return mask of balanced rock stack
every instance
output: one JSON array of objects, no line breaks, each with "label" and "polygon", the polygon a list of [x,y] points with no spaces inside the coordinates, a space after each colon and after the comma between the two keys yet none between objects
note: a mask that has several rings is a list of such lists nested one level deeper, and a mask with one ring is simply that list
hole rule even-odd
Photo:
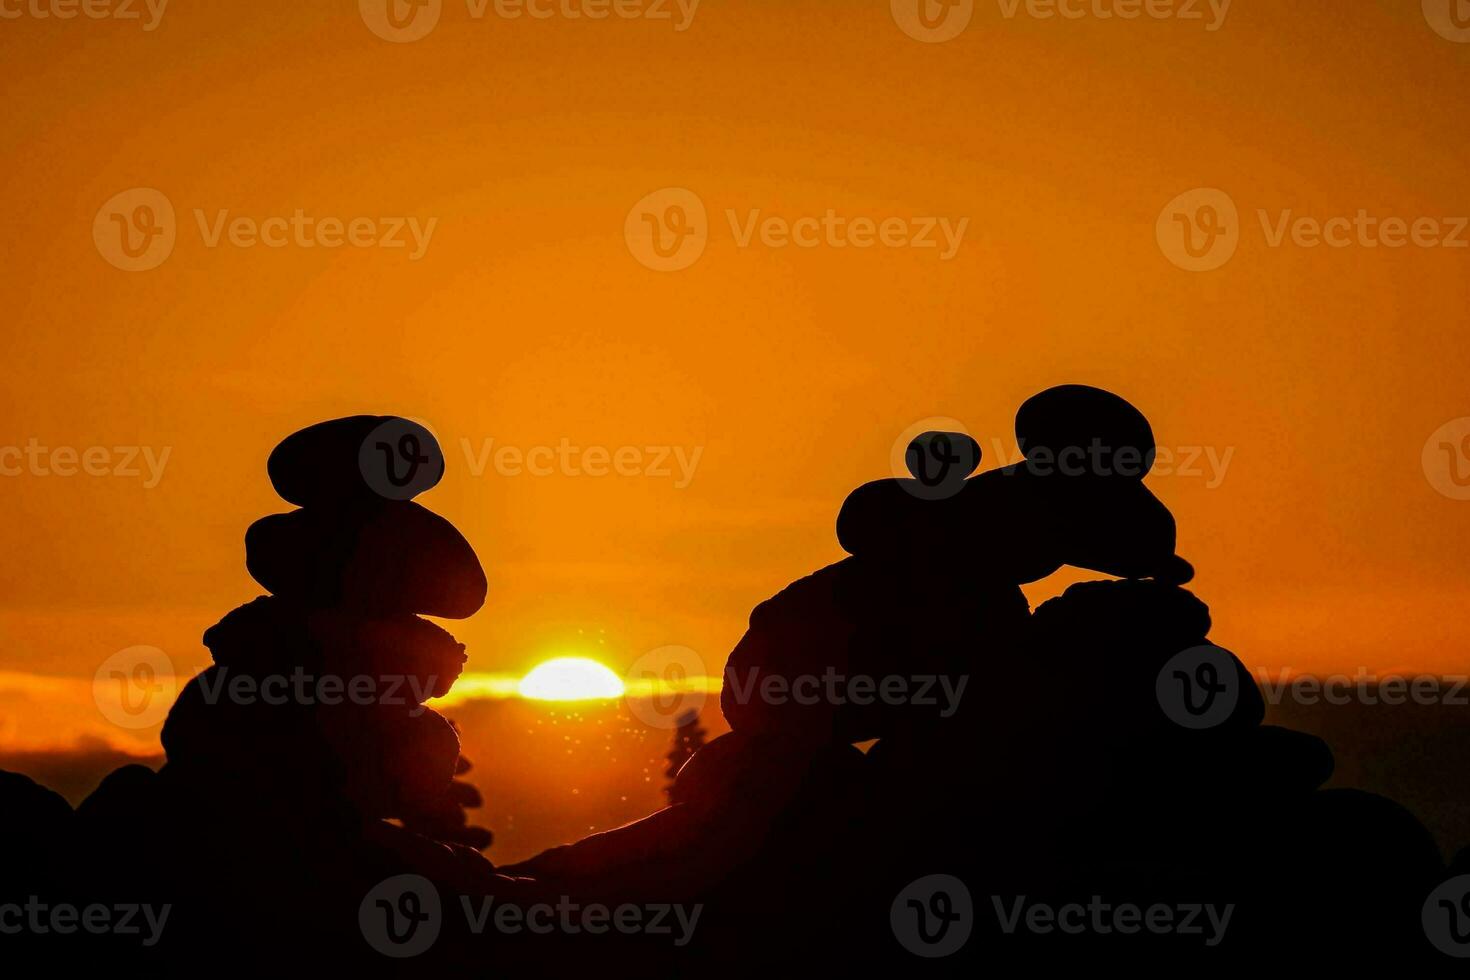
[{"label": "balanced rock stack", "polygon": [[1009,575],[1019,582],[1034,581],[1067,564],[1127,579],[1149,578],[1180,585],[1193,578],[1193,567],[1175,553],[1176,527],[1172,514],[1144,483],[1158,452],[1151,426],[1145,416],[1128,401],[1108,391],[1084,385],[1064,385],[1048,389],[1025,401],[1016,414],[1014,432],[1025,461],[980,475],[970,488],[968,539],[978,540],[999,523],[1003,533],[993,550],[1011,555],[1026,554],[1035,565],[1011,567]]},{"label": "balanced rock stack", "polygon": [[162,737],[171,776],[218,787],[255,807],[289,809],[299,822],[304,810],[372,821],[390,819],[483,848],[489,832],[464,826],[463,806],[479,804],[473,789],[453,779],[464,767],[456,729],[423,702],[447,692],[465,663],[464,645],[422,615],[463,619],[482,606],[488,583],[472,548],[451,524],[410,499],[440,482],[445,468],[436,438],[421,425],[397,417],[357,416],[316,424],[286,438],[271,454],[267,470],[277,493],[300,509],[259,519],[246,533],[246,562],[251,575],[271,593],[232,611],[203,636],[215,663],[185,687],[169,716]]},{"label": "balanced rock stack", "polygon": [[876,480],[856,489],[844,503],[837,525],[838,539],[848,553],[920,570],[932,569],[1014,585],[1039,580],[1068,564],[1126,578],[1161,578],[1179,584],[1193,576],[1189,564],[1175,554],[1175,522],[1166,507],[1143,484],[1158,451],[1147,418],[1123,397],[1083,384],[1050,388],[1026,400],[1016,414],[1014,432],[1023,460],[969,477],[979,459],[979,448],[966,434],[926,433],[909,445],[907,460],[912,478]]},{"label": "balanced rock stack", "polygon": [[[976,474],[983,454],[977,441],[962,432],[924,432],[906,447],[907,476],[876,480],[850,493],[837,519],[837,537],[850,557],[798,581],[754,609],[748,630],[728,658],[720,707],[745,751],[726,750],[713,766],[697,755],[688,767],[703,787],[738,782],[743,771],[798,771],[804,785],[820,784],[838,749],[876,739],[865,760],[863,782],[881,822],[938,824],[935,812],[954,813],[981,781],[1005,782],[1023,775],[1005,771],[1021,753],[982,753],[959,774],[953,769],[955,746],[1003,745],[1033,722],[1036,708],[1023,695],[1049,680],[1031,660],[1031,609],[1020,587],[1070,564],[1133,580],[1150,579],[1170,590],[1193,575],[1189,564],[1175,554],[1175,519],[1143,483],[1155,455],[1154,435],[1144,415],[1122,398],[1100,389],[1072,384],[1044,391],[1024,402],[1014,421],[1023,461]],[[781,759],[770,758],[772,744],[781,744]]]},{"label": "balanced rock stack", "polygon": [[981,461],[981,446],[964,433],[924,432],[906,448],[909,476],[869,482],[848,496],[837,519],[837,539],[852,556],[793,584],[753,610],[748,631],[729,658],[721,704],[733,728],[781,732],[810,742],[867,740],[933,726],[938,717],[932,706],[875,697],[868,705],[786,697],[776,704],[758,695],[761,681],[777,677],[788,690],[798,677],[836,675],[871,678],[964,677],[1008,659],[1027,622],[1029,607],[1019,587],[1070,565],[1128,578],[1153,578],[1175,584],[1191,579],[1193,569],[1175,553],[1175,523],[1168,509],[1142,484],[1157,451],[1147,418],[1124,399],[1095,387],[1068,385],[1045,390],[1022,404],[1014,427],[1024,461],[971,476]]}]

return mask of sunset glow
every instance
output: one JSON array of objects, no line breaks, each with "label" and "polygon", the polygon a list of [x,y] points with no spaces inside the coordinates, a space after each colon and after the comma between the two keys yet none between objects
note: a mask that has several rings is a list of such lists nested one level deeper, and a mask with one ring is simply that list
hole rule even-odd
[{"label": "sunset glow", "polygon": [[624,692],[623,682],[614,671],[594,660],[582,657],[561,657],[544,662],[533,669],[519,682],[518,691],[521,696],[528,699],[558,701],[614,699],[622,696]]}]

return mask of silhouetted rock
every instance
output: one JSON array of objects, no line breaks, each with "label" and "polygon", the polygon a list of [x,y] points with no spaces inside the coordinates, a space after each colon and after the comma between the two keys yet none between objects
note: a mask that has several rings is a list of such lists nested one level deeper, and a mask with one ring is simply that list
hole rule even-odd
[{"label": "silhouetted rock", "polygon": [[[1121,726],[1131,730],[1169,730],[1174,724],[1160,705],[1157,688],[1159,673],[1179,652],[1207,645],[1211,622],[1208,607],[1189,591],[1153,580],[1081,582],[1039,606],[1031,618],[1030,661],[1040,673],[1036,683],[1055,685],[1059,702],[1085,726],[1117,732]],[[1238,728],[1254,727],[1264,718],[1264,703],[1247,669],[1232,658],[1234,690],[1238,697],[1228,722]]]},{"label": "silhouetted rock", "polygon": [[717,737],[694,754],[678,774],[671,793],[672,802],[710,808],[757,807],[783,808],[802,792],[820,792],[823,784],[834,787],[860,779],[864,770],[864,755],[849,744],[827,743],[812,755],[791,751],[791,744],[780,734],[732,732]]},{"label": "silhouetted rock", "polygon": [[75,814],[65,798],[19,773],[0,771],[0,840],[3,844],[3,853],[0,857],[0,901],[25,898],[36,893],[53,896],[71,884],[71,863],[75,850]]},{"label": "silhouetted rock", "polygon": [[[1394,965],[1403,976],[1425,975],[1421,903],[1447,873],[1431,838],[1409,811],[1376,795],[1322,787],[1333,771],[1332,749],[1315,736],[1263,724],[1264,702],[1244,662],[1211,642],[1210,609],[1183,587],[1193,570],[1175,551],[1174,518],[1141,483],[1155,444],[1147,420],[1122,398],[1084,386],[1062,386],[1029,399],[1015,419],[1025,462],[973,476],[980,446],[962,433],[924,433],[909,447],[910,478],[874,481],[851,494],[837,521],[849,558],[800,579],[756,607],[728,662],[720,705],[733,730],[695,749],[698,716],[681,719],[692,756],[674,754],[669,807],[499,871],[479,853],[493,838],[466,815],[481,806],[455,726],[423,703],[448,692],[466,662],[463,644],[417,614],[467,616],[483,603],[486,578],[472,549],[448,523],[407,500],[418,467],[438,481],[422,434],[378,416],[336,420],[290,436],[271,456],[272,481],[303,510],[258,521],[246,536],[249,571],[273,592],[233,610],[203,636],[216,662],[182,688],[162,732],[168,762],[159,773],[134,765],[111,773],[77,811],[27,779],[0,772],[0,837],[23,845],[0,874],[0,895],[71,888],[84,862],[92,898],[173,902],[168,966],[227,971],[247,958],[309,971],[382,973],[362,908],[422,922],[418,903],[363,902],[386,878],[425,877],[442,903],[434,947],[410,963],[414,973],[574,976],[629,968],[652,975],[715,975],[790,966],[807,953],[829,974],[904,976],[919,962],[895,945],[895,895],[926,875],[957,874],[973,888],[975,937],[944,968],[966,976],[1018,963],[1192,965],[1203,957],[1256,970],[1290,952]],[[460,921],[478,896],[506,905],[690,903],[703,913],[691,946],[673,950],[627,934],[476,934]],[[1231,925],[1212,942],[1149,931],[1004,928],[988,905],[1022,902],[1229,907]],[[1032,612],[1018,586],[1068,564],[1121,577],[1073,585]],[[1056,470],[1079,448],[1083,472]],[[1448,871],[1467,872],[1466,851]]]},{"label": "silhouetted rock", "polygon": [[1268,950],[1280,948],[1283,923],[1291,923],[1293,934],[1323,937],[1309,958],[1398,968],[1411,976],[1435,975],[1453,961],[1429,947],[1421,920],[1421,907],[1433,888],[1448,877],[1436,844],[1419,820],[1397,803],[1378,795],[1353,789],[1330,789],[1308,794],[1295,809],[1284,806],[1265,813],[1254,828],[1247,828],[1248,839],[1270,857],[1245,864],[1261,876],[1257,884],[1260,908],[1252,930],[1234,938],[1247,949]]},{"label": "silhouetted rock", "polygon": [[905,464],[910,476],[910,480],[900,481],[903,488],[917,497],[928,499],[947,497],[959,489],[963,483],[979,466],[982,456],[981,446],[969,434],[938,431],[929,431],[920,434],[911,441],[905,451]]},{"label": "silhouetted rock", "polygon": [[[82,802],[77,811],[78,820],[83,827],[93,830],[115,829],[154,809],[159,777],[157,772],[143,765],[129,765],[118,768],[104,778],[95,790]],[[93,840],[88,843],[96,844],[101,842]]]},{"label": "silhouetted rock", "polygon": [[669,806],[635,822],[545,852],[526,862],[500,869],[508,875],[531,876],[554,887],[608,901],[644,900],[698,902],[705,907],[698,940],[718,957],[729,961],[741,934],[748,935],[756,905],[771,916],[768,927],[813,935],[823,920],[848,908],[849,895],[832,895],[813,901],[814,892],[837,880],[839,865],[857,883],[867,874],[860,855],[865,759],[853,746],[832,744],[810,754],[796,751],[780,737],[728,732],[701,748],[680,771]]},{"label": "silhouetted rock", "polygon": [[26,776],[14,772],[0,771],[0,834],[7,840],[16,839],[16,835],[27,834],[50,827],[65,828],[73,816],[73,810],[63,797]]},{"label": "silhouetted rock", "polygon": [[[1073,584],[1060,596],[1040,605],[1035,612],[1036,624],[1043,632],[1041,641],[1051,644],[1053,650],[1067,651],[1067,645],[1077,641],[1076,654],[1092,656],[1106,645],[1143,643],[1151,650],[1172,653],[1204,640],[1213,626],[1208,606],[1189,591],[1159,583],[1143,581],[1096,581]],[[1098,646],[1089,651],[1082,648],[1090,636]]]},{"label": "silhouetted rock", "polygon": [[363,415],[332,420],[307,427],[286,438],[271,453],[266,466],[273,486],[282,498],[301,507],[333,508],[366,500],[386,499],[406,500],[438,484],[445,470],[444,456],[435,436],[420,424],[399,417]]},{"label": "silhouetted rock", "polygon": [[318,652],[309,635],[308,608],[298,603],[271,596],[261,596],[231,611],[203,633],[202,642],[209,649],[215,664],[235,671],[267,673],[278,672],[289,665],[317,666]]},{"label": "silhouetted rock", "polygon": [[1156,450],[1154,435],[1146,417],[1127,401],[1111,392],[1090,386],[1071,384],[1050,388],[1029,398],[1017,411],[1014,434],[1027,461],[1060,475],[1141,480],[1152,467]]},{"label": "silhouetted rock", "polygon": [[935,725],[946,709],[944,680],[954,687],[991,656],[1001,656],[1026,625],[1028,604],[1018,588],[955,578],[924,579],[857,559],[848,559],[800,579],[754,609],[748,630],[727,659],[720,708],[734,730],[783,734],[795,743],[815,746],[833,740],[851,743]]},{"label": "silhouetted rock", "polygon": [[1254,783],[1262,793],[1285,794],[1314,790],[1326,783],[1333,773],[1335,766],[1333,753],[1325,741],[1313,735],[1277,726],[1261,726],[1250,731],[1231,762],[1235,768],[1234,781],[1239,784]]},{"label": "silhouetted rock", "polygon": [[471,547],[449,522],[412,502],[387,502],[332,512],[301,510],[262,518],[250,527],[246,536],[247,567],[253,577],[272,594],[312,606],[344,605],[381,614],[408,613],[463,619],[478,610],[486,597],[485,575]]},{"label": "silhouetted rock", "polygon": [[444,696],[459,677],[467,660],[464,645],[436,623],[411,615],[360,617],[340,608],[314,610],[309,617],[309,634],[320,650],[325,673],[343,676],[363,675],[378,678],[403,678],[406,682],[395,692],[419,702],[427,698]]},{"label": "silhouetted rock", "polygon": [[[436,797],[415,802],[401,817],[404,828],[436,841],[464,845],[481,851],[490,846],[494,839],[493,833],[485,828],[468,824],[467,810],[483,807],[483,799],[478,789],[466,780],[454,779],[446,792]],[[454,773],[461,776],[471,768],[470,762],[460,755]]]},{"label": "silhouetted rock", "polygon": [[364,815],[380,818],[399,818],[424,808],[450,793],[460,750],[459,736],[447,719],[427,707],[406,708],[400,705],[342,705],[318,709],[316,713],[322,732],[336,759],[341,760],[346,793]]},{"label": "silhouetted rock", "polygon": [[[1010,655],[1029,611],[1017,585],[1049,575],[1065,563],[1171,587],[1192,577],[1193,569],[1175,553],[1175,520],[1141,482],[1154,453],[1153,433],[1141,413],[1123,399],[1099,389],[1073,385],[1050,389],[1026,401],[1017,415],[1017,438],[1028,449],[1026,462],[970,477],[981,451],[971,437],[957,433],[924,432],[907,449],[911,478],[872,481],[846,499],[837,520],[838,541],[854,556],[794,584],[753,611],[749,630],[728,659],[721,706],[734,729],[783,732],[810,744],[892,737],[924,717],[913,705],[836,703],[829,695],[804,704],[791,685],[832,674],[877,680],[925,676],[956,680]],[[777,699],[765,694],[768,682],[788,691]],[[1199,643],[1208,629],[1207,617],[1197,628]]]},{"label": "silhouetted rock", "polygon": [[466,661],[465,646],[439,625],[410,614],[384,615],[344,607],[312,608],[275,596],[262,596],[232,611],[204,633],[204,644],[209,648],[216,665],[229,669],[236,676],[289,675],[298,670],[315,680],[337,677],[344,686],[370,678],[381,693],[398,698],[409,697],[416,703],[446,694],[461,672]]},{"label": "silhouetted rock", "polygon": [[1153,432],[1140,412],[1118,396],[1087,386],[1071,385],[1047,390],[1028,400],[1017,414],[1016,437],[1026,456],[1023,462],[980,473],[966,480],[969,452],[952,452],[960,437],[948,435],[911,448],[910,457],[920,461],[963,460],[949,469],[934,463],[927,480],[879,480],[858,488],[845,501],[837,522],[838,541],[852,555],[918,570],[941,570],[998,583],[1020,584],[1044,578],[1066,564],[1128,578],[1152,577],[1177,585],[1191,580],[1194,570],[1174,553],[1176,529],[1172,515],[1141,482],[1154,458]]},{"label": "silhouetted rock", "polygon": [[926,498],[916,492],[918,481],[886,478],[862,485],[850,493],[843,503],[836,521],[836,533],[840,545],[851,555],[906,567],[947,567],[962,560],[974,543],[960,538],[958,520],[963,508],[957,495],[964,493],[964,488],[949,496]]},{"label": "silhouetted rock", "polygon": [[254,695],[246,702],[226,694],[215,696],[205,692],[219,679],[214,666],[184,688],[165,724],[162,739],[171,767],[255,792],[337,796],[368,818],[397,818],[449,792],[460,745],[449,722],[431,709],[393,704],[303,703],[288,695],[274,703]]},{"label": "silhouetted rock", "polygon": [[[180,926],[186,937],[176,951],[267,930],[271,941],[288,946],[296,935],[315,948],[329,934],[360,949],[355,914],[325,924],[319,910],[347,911],[374,883],[394,873],[430,874],[449,884],[490,886],[496,879],[492,865],[475,850],[489,845],[491,833],[469,825],[464,810],[480,803],[474,788],[454,777],[466,768],[454,726],[422,702],[447,693],[466,663],[463,643],[417,613],[460,618],[474,613],[485,600],[485,576],[474,551],[453,526],[405,497],[438,481],[444,463],[431,436],[398,420],[363,417],[322,424],[288,438],[271,456],[270,475],[282,493],[306,508],[258,521],[247,534],[247,567],[270,592],[230,612],[203,635],[215,663],[183,687],[162,729],[167,763],[157,775],[131,767],[111,774],[81,808],[85,832],[100,843],[121,828],[175,828],[180,849],[147,866],[124,850],[102,870],[105,878],[121,885],[146,880],[163,895],[190,895]],[[427,477],[419,487],[386,479],[414,468],[379,474],[368,465],[378,442],[407,454]],[[268,921],[251,923],[261,908],[269,908]]]}]

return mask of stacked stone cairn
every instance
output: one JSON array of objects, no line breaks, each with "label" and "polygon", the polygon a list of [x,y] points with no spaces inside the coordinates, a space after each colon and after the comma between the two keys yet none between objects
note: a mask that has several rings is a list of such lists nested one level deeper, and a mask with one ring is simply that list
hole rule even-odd
[{"label": "stacked stone cairn", "polygon": [[162,731],[169,766],[288,804],[336,807],[368,821],[390,819],[453,831],[442,815],[474,800],[453,779],[463,768],[456,729],[423,701],[447,694],[466,661],[463,644],[423,615],[464,619],[482,606],[486,577],[472,548],[450,523],[411,500],[443,478],[444,458],[435,438],[421,425],[396,417],[356,416],[313,425],[288,437],[271,453],[267,469],[276,492],[300,509],[259,519],[246,532],[246,562],[251,575],[270,592],[231,612],[203,635],[215,663],[185,688]]}]

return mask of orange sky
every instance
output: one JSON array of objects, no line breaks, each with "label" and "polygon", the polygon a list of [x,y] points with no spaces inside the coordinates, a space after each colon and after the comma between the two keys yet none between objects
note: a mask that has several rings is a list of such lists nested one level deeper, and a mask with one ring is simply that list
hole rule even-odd
[{"label": "orange sky", "polygon": [[[1087,0],[1082,18],[1041,18],[1001,0],[975,3],[969,28],[943,44],[908,37],[884,0],[704,0],[687,24],[648,17],[513,19],[450,0],[421,40],[393,44],[372,33],[353,0],[168,5],[158,20],[35,17],[51,0],[0,0],[0,159],[5,177],[0,276],[5,302],[0,447],[92,448],[148,448],[161,474],[63,476],[29,463],[0,479],[6,559],[0,566],[0,740],[36,744],[90,730],[128,740],[87,707],[65,712],[35,677],[88,680],[110,654],[141,643],[162,648],[184,671],[206,663],[202,629],[260,591],[244,571],[242,533],[258,516],[287,509],[265,480],[264,458],[281,436],[318,419],[358,412],[409,413],[434,427],[450,456],[448,477],[421,502],[453,520],[479,550],[491,581],[488,605],[452,631],[469,644],[474,671],[519,673],[546,656],[587,652],[621,670],[655,646],[690,646],[717,672],[755,603],[840,554],[831,525],[846,492],[887,472],[891,446],[917,420],[952,416],[982,440],[991,466],[1019,401],[1054,382],[1084,381],[1118,390],[1147,412],[1165,448],[1207,447],[1226,467],[1150,478],[1175,513],[1220,641],[1255,666],[1465,670],[1469,503],[1436,492],[1420,460],[1431,432],[1470,413],[1465,342],[1470,248],[1272,245],[1281,216],[1434,218],[1445,235],[1470,208],[1469,46],[1436,33],[1416,2],[1235,0],[1220,23],[1201,0],[1202,19],[1097,17],[1129,0]],[[300,212],[314,220],[413,219],[427,245],[401,248],[208,244],[221,212],[259,222]],[[774,246],[769,235],[742,236],[754,210],[762,217],[967,222],[958,248]],[[489,439],[494,447],[671,447],[695,462],[686,486],[671,451],[668,475],[587,475],[558,464],[550,476],[471,469]],[[175,209],[174,251],[148,272],[116,269],[93,241],[99,208],[132,187],[157,189]],[[680,271],[649,270],[624,235],[630,208],[663,187],[688,190],[707,211],[705,252]],[[1166,204],[1199,187],[1221,190],[1238,210],[1233,258],[1210,272],[1178,268],[1155,233]]]}]

